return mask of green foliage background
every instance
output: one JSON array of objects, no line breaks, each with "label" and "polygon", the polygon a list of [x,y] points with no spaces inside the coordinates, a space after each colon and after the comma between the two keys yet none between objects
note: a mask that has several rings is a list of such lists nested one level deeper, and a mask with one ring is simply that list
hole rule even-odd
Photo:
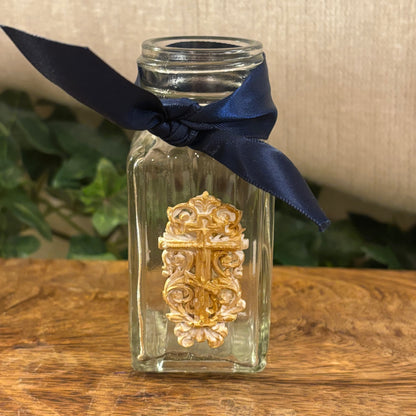
[{"label": "green foliage background", "polygon": [[[67,107],[44,100],[33,102],[25,92],[8,90],[0,94],[0,257],[26,257],[37,251],[40,246],[39,235],[50,241],[54,235],[69,241],[68,258],[87,259],[127,259],[127,190],[125,165],[130,143],[128,136],[123,130],[107,121],[103,121],[95,128],[79,122],[73,112]],[[283,204],[277,203],[274,260],[275,264],[310,266],[374,267],[401,269],[416,269],[416,227],[404,232],[395,225],[381,223],[363,215],[351,214],[347,220],[337,221],[324,233],[319,233],[314,225]],[[51,227],[51,215],[59,216],[72,231],[67,234]],[[88,232],[80,226],[79,217],[86,217],[91,225]],[[45,109],[50,111],[46,117],[39,116]],[[319,193],[319,187],[311,186],[315,193]]]},{"label": "green foliage background", "polygon": [[[40,246],[39,235],[48,240],[55,235],[70,241],[67,258],[98,259],[127,258],[127,193],[125,165],[130,143],[125,131],[105,120],[96,128],[78,122],[74,114],[69,108],[43,100],[32,103],[28,95],[22,92],[7,90],[0,95],[0,257],[25,257],[35,252]],[[52,214],[59,216],[73,230],[69,235],[52,228],[49,219]],[[81,216],[88,217],[92,224],[92,232],[86,232],[76,219]],[[38,114],[43,109],[49,110],[49,115],[43,118]]]}]

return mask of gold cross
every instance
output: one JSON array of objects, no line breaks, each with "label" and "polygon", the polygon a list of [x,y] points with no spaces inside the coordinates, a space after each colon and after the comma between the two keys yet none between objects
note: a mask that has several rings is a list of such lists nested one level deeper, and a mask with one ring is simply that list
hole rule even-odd
[{"label": "gold cross", "polygon": [[[167,316],[172,321],[195,328],[213,328],[219,323],[236,319],[236,312],[245,303],[241,299],[241,290],[236,275],[236,269],[242,267],[243,256],[242,251],[248,247],[248,240],[244,239],[243,229],[240,223],[242,212],[229,204],[224,204],[218,199],[206,192],[193,198],[187,202],[168,208],[167,212],[169,220],[163,237],[159,237],[159,248],[163,249],[164,275],[168,277],[163,293],[163,297],[172,310]],[[229,306],[233,312],[226,316],[227,302],[224,295],[226,290],[234,292]],[[200,337],[196,336],[197,341],[209,340],[206,335],[199,333]],[[183,258],[188,259],[183,264]]]}]

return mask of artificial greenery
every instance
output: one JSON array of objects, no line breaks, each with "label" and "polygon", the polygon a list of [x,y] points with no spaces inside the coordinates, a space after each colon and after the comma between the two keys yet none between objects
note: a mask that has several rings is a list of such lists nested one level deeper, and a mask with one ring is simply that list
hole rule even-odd
[{"label": "artificial greenery", "polygon": [[[26,93],[8,90],[0,94],[0,257],[26,257],[37,251],[40,245],[39,236],[49,240],[56,236],[69,241],[68,258],[89,259],[123,259],[127,257],[127,189],[125,171],[125,163],[130,143],[127,133],[107,121],[103,121],[96,127],[80,123],[72,111],[67,107],[44,100],[32,101]],[[325,233],[318,233],[316,226],[283,204],[277,204],[274,260],[276,264],[314,266],[373,267],[416,269],[416,226],[405,232],[395,225],[381,223],[363,215],[351,214],[348,219],[334,222]],[[59,216],[71,231],[66,233],[52,225],[52,216]],[[86,218],[89,226],[87,231],[79,224],[84,223]],[[313,189],[316,193],[320,190],[313,185]]]},{"label": "artificial greenery", "polygon": [[416,269],[416,226],[404,232],[397,225],[382,223],[364,215],[350,214],[348,219],[336,221],[323,233],[317,232],[315,225],[306,220],[294,211],[279,202],[276,213],[276,221],[274,259],[275,264],[307,266],[354,267],[402,269]]},{"label": "artificial greenery", "polygon": [[[68,258],[99,259],[111,259],[126,258],[127,248],[127,193],[125,165],[130,143],[125,131],[105,120],[97,127],[79,123],[73,112],[67,107],[43,100],[33,103],[26,93],[8,90],[0,94],[0,257],[25,257],[35,252],[40,246],[39,235],[50,241],[54,235],[69,241]],[[52,227],[50,219],[53,215],[60,217],[72,232],[66,233]],[[92,225],[88,233],[80,225],[79,217],[87,217]],[[43,117],[38,114],[50,113]]]}]

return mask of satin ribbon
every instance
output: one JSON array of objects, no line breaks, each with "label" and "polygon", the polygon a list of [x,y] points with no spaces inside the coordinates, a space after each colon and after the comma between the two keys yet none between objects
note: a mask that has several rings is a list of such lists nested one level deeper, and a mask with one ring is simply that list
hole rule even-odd
[{"label": "satin ribbon", "polygon": [[277,112],[271,97],[266,61],[251,71],[240,87],[229,96],[216,102],[203,106],[189,99],[160,99],[153,94],[128,81],[87,48],[65,44],[38,37],[7,26],[1,26],[12,41],[37,70],[76,99],[124,128],[136,130],[148,130],[173,146],[188,146],[211,156],[248,182],[282,200],[315,222],[322,232],[330,224],[300,173],[289,159],[280,151],[264,142],[268,137],[277,119]]}]

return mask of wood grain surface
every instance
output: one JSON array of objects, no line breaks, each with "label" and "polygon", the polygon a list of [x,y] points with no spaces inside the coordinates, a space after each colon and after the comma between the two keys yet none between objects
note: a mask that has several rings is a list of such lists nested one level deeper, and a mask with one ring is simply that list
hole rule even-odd
[{"label": "wood grain surface", "polygon": [[0,260],[0,415],[215,415],[267,416],[284,415],[416,415],[416,272],[335,269],[275,268],[272,299],[272,327],[267,369],[254,375],[191,375],[142,374],[131,371],[128,337],[128,270],[126,262],[86,262],[63,260],[13,260]]}]

